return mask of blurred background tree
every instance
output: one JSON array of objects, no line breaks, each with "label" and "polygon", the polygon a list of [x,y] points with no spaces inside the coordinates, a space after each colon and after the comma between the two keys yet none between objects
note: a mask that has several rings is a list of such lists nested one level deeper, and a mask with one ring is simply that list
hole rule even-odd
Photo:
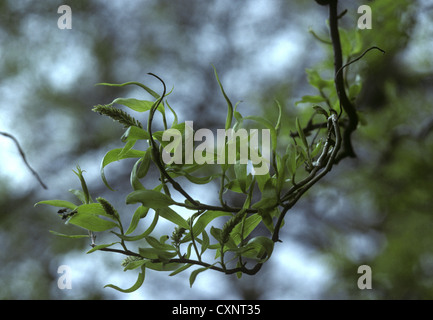
[{"label": "blurred background tree", "polygon": [[[354,145],[358,158],[344,160],[300,202],[288,217],[273,257],[257,276],[238,279],[210,272],[197,280],[193,288],[189,288],[187,276],[169,277],[148,271],[144,287],[130,296],[102,288],[109,282],[126,288],[135,281],[135,275],[120,272],[121,257],[99,253],[85,255],[90,243],[53,237],[47,230],[68,232],[52,209],[32,206],[38,200],[63,198],[68,189],[78,187],[79,183],[72,171],[78,163],[85,171],[91,193],[112,198],[118,193],[120,203],[129,191],[128,161],[108,167],[107,177],[116,182],[117,193],[106,190],[99,176],[99,162],[111,145],[118,144],[122,128],[90,111],[93,105],[110,102],[116,97],[141,97],[141,92],[127,88],[94,87],[94,83],[136,81],[158,86],[146,73],[153,72],[162,77],[169,88],[175,86],[170,101],[184,120],[193,120],[198,127],[219,128],[224,123],[226,110],[210,65],[215,64],[226,91],[233,101],[242,100],[241,112],[275,119],[275,98],[285,106],[285,120],[307,111],[293,103],[312,90],[308,85],[305,70],[320,63],[326,68],[332,65],[331,48],[319,42],[308,32],[309,28],[322,37],[327,38],[327,10],[312,1],[260,0],[231,1],[225,0],[63,1],[51,1],[2,0],[0,4],[0,83],[1,103],[0,130],[14,134],[21,143],[30,163],[39,173],[49,189],[44,191],[24,166],[13,142],[1,136],[0,183],[0,299],[102,299],[106,298],[183,299],[298,299],[433,299],[432,181],[433,151],[431,93],[432,72],[431,49],[433,7],[426,1],[391,0],[373,1],[340,1],[340,10],[348,9],[340,23],[350,37],[358,31],[365,49],[375,44],[387,51],[385,56],[371,53],[348,70],[352,80],[359,74],[364,84],[356,103],[365,122],[354,134]],[[373,15],[372,30],[357,30],[358,5],[370,4]],[[372,290],[359,290],[357,268],[363,264],[371,266],[373,273]],[[62,3],[72,7],[72,30],[57,29],[58,8]],[[57,268],[63,264],[72,266],[72,290],[59,290]]]}]

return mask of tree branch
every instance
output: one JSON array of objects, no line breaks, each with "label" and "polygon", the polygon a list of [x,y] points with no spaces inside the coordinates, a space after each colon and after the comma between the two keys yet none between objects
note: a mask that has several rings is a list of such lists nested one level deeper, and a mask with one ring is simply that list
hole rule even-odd
[{"label": "tree branch", "polygon": [[334,53],[335,81],[336,90],[342,107],[348,117],[348,122],[343,133],[342,142],[343,149],[337,157],[336,161],[337,163],[342,159],[348,156],[351,157],[357,157],[353,149],[351,141],[351,133],[356,130],[358,123],[358,118],[356,110],[354,106],[347,97],[344,84],[343,74],[339,72],[342,68],[343,61],[341,44],[338,27],[338,0],[331,0],[329,3],[329,18],[331,39]]},{"label": "tree branch", "polygon": [[16,138],[12,135],[5,132],[0,132],[0,134],[13,140],[17,147],[24,162],[27,167],[35,177],[44,189],[47,189],[47,186],[45,185],[40,177],[36,171],[31,167],[27,161],[26,157],[19,143]]}]

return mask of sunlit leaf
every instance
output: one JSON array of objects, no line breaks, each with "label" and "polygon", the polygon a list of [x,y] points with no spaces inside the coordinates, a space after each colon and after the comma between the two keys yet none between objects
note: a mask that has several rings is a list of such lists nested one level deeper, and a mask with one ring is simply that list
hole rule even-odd
[{"label": "sunlit leaf", "polygon": [[81,184],[83,193],[84,195],[86,205],[87,204],[91,202],[91,199],[90,194],[88,190],[86,182],[84,178],[83,173],[84,172],[78,165],[77,167],[77,171],[72,171],[79,177]]},{"label": "sunlit leaf", "polygon": [[145,130],[136,126],[130,126],[121,137],[121,141],[125,142],[130,141],[144,140],[149,139],[149,133]]},{"label": "sunlit leaf", "polygon": [[206,231],[207,230],[203,230],[202,235],[201,251],[201,255],[209,248],[210,240],[208,235]]},{"label": "sunlit leaf", "polygon": [[241,241],[241,234],[243,239],[244,239],[258,226],[262,219],[260,215],[258,214],[253,214],[245,219],[245,220],[242,225],[242,223],[237,224],[233,229],[231,233],[231,236],[235,244],[238,245]]},{"label": "sunlit leaf", "polygon": [[234,164],[234,170],[236,178],[236,179],[239,183],[239,185],[243,193],[245,193],[248,191],[246,190],[247,184],[247,166],[246,164],[242,164],[238,162]]},{"label": "sunlit leaf", "polygon": [[244,120],[247,120],[246,119],[255,121],[263,125],[268,129],[269,129],[271,138],[272,150],[276,150],[277,146],[277,133],[275,128],[270,121],[261,117],[255,116],[248,116],[244,117]]},{"label": "sunlit leaf", "polygon": [[120,242],[113,242],[115,243],[107,244],[103,244],[94,246],[93,248],[88,251],[87,250],[87,254],[94,252],[98,250],[112,246],[119,243]]},{"label": "sunlit leaf", "polygon": [[92,214],[83,214],[77,213],[71,216],[67,221],[68,224],[72,224],[83,228],[91,231],[100,232],[108,230],[119,226],[114,222],[103,219],[96,215]]},{"label": "sunlit leaf", "polygon": [[115,232],[114,231],[110,231],[113,233],[121,239],[125,241],[137,241],[142,239],[151,234],[155,228],[157,224],[159,218],[159,214],[155,214],[154,218],[150,226],[142,233],[138,235],[134,236],[123,235]]},{"label": "sunlit leaf", "polygon": [[113,100],[112,104],[115,104],[114,103],[123,105],[133,110],[138,112],[142,112],[149,111],[152,107],[154,103],[154,102],[150,101],[134,99],[135,98],[118,98],[114,100]]},{"label": "sunlit leaf", "polygon": [[88,238],[89,236],[89,234],[85,235],[68,235],[61,233],[55,231],[49,230],[49,232],[57,236],[59,236],[69,238]]},{"label": "sunlit leaf", "polygon": [[149,210],[150,209],[143,206],[139,206],[134,213],[130,224],[128,229],[125,233],[125,235],[127,235],[131,234],[135,230],[138,225],[139,221],[146,216]]},{"label": "sunlit leaf", "polygon": [[36,206],[40,204],[45,204],[57,207],[66,208],[73,210],[74,209],[78,206],[77,205],[68,201],[62,200],[43,200],[45,201],[40,201],[35,204],[34,206]]},{"label": "sunlit leaf", "polygon": [[135,269],[144,265],[144,267],[146,267],[145,264],[149,262],[148,261],[143,259],[139,260],[137,260],[129,262],[124,268],[124,271],[131,270]]},{"label": "sunlit leaf", "polygon": [[136,190],[129,194],[126,199],[126,204],[142,203],[143,206],[155,209],[160,208],[164,208],[174,204],[174,200],[168,196],[160,192],[153,190]]},{"label": "sunlit leaf", "polygon": [[[208,211],[207,211],[201,215],[199,217],[195,222],[193,226],[193,232],[194,236],[196,236],[200,235],[209,223],[215,219],[219,217],[226,216],[232,216],[232,214],[228,212],[218,211],[214,211],[210,210]],[[187,234],[182,240],[182,244],[184,242],[191,241],[191,234]]]},{"label": "sunlit leaf", "polygon": [[317,105],[315,106],[313,106],[313,107],[319,115],[320,114],[321,114],[325,116],[326,118],[326,120],[329,116],[328,112],[322,107]]},{"label": "sunlit leaf", "polygon": [[228,107],[226,122],[225,127],[226,132],[231,126],[233,115],[233,106],[230,100],[226,94],[222,85],[220,81],[215,67],[213,65],[215,76],[220,87],[222,93],[227,103]]},{"label": "sunlit leaf", "polygon": [[170,221],[177,225],[186,229],[190,228],[189,227],[189,226],[185,219],[180,216],[180,215],[170,208],[166,207],[161,207],[156,210],[156,211],[159,215],[165,219]]},{"label": "sunlit leaf", "polygon": [[175,247],[171,245],[163,243],[162,243],[153,237],[151,236],[147,236],[145,239],[148,244],[152,247],[158,250],[166,251],[167,250],[175,250]]},{"label": "sunlit leaf", "polygon": [[204,268],[199,268],[195,270],[192,272],[191,272],[189,280],[190,284],[190,287],[192,287],[195,281],[198,274],[209,269],[209,267],[202,267]]},{"label": "sunlit leaf", "polygon": [[297,105],[301,103],[311,103],[318,104],[316,103],[326,102],[326,98],[321,96],[316,96],[306,95],[302,97],[302,99],[296,102],[295,105]]},{"label": "sunlit leaf", "polygon": [[102,163],[101,161],[100,169],[101,177],[104,183],[109,189],[114,191],[109,185],[106,179],[104,169],[107,165],[113,162],[128,158],[140,158],[144,156],[145,151],[141,151],[132,149],[125,153],[123,153],[121,157],[119,156],[122,152],[123,148],[117,148],[119,149],[114,149],[107,152],[103,158]]},{"label": "sunlit leaf", "polygon": [[248,249],[244,255],[250,258],[254,258],[257,259],[262,263],[269,259],[272,254],[274,245],[274,243],[270,238],[263,236],[257,236],[249,241],[246,246]]},{"label": "sunlit leaf", "polygon": [[170,251],[159,249],[157,249],[152,247],[150,248],[139,248],[139,254],[144,258],[152,260],[160,260],[166,262],[177,255],[177,251]]},{"label": "sunlit leaf", "polygon": [[114,217],[106,212],[103,207],[100,203],[93,203],[89,204],[84,204],[76,208],[78,214],[91,215],[98,215],[107,217],[111,219],[115,219]]},{"label": "sunlit leaf", "polygon": [[180,267],[176,269],[176,270],[169,274],[169,276],[173,276],[187,269],[193,265],[191,264],[185,264]]},{"label": "sunlit leaf", "polygon": [[112,284],[105,285],[104,288],[107,287],[109,287],[121,292],[126,293],[130,293],[135,291],[140,288],[144,281],[145,277],[145,265],[142,265],[141,267],[141,271],[138,276],[136,283],[131,287],[128,289],[122,289],[119,287]]},{"label": "sunlit leaf", "polygon": [[150,94],[155,98],[157,99],[160,97],[156,92],[144,85],[138,82],[131,81],[131,82],[122,83],[122,84],[103,83],[97,83],[96,85],[110,86],[117,87],[121,87],[129,85],[134,85],[138,86],[142,88]]}]

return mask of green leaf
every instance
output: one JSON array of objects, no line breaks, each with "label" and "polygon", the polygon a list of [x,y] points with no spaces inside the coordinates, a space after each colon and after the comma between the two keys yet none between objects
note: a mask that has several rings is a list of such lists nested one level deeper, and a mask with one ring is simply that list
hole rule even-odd
[{"label": "green leaf", "polygon": [[[219,217],[226,216],[232,216],[232,214],[228,212],[218,211],[208,210],[199,217],[195,222],[193,226],[193,234],[195,237],[201,234],[205,229],[208,224],[215,219]],[[181,243],[191,241],[191,234],[187,234],[181,241]]]},{"label": "green leaf", "polygon": [[217,175],[213,175],[201,177],[198,177],[191,175],[185,171],[181,170],[177,172],[181,173],[179,174],[185,177],[191,182],[195,183],[196,184],[206,184],[210,182],[216,177],[220,176],[219,174]]},{"label": "green leaf", "polygon": [[68,201],[62,200],[43,200],[45,201],[40,201],[38,202],[34,205],[35,207],[40,204],[45,204],[57,207],[67,208],[73,210],[77,207],[77,205]]},{"label": "green leaf", "polygon": [[306,95],[304,96],[303,96],[301,100],[298,101],[294,104],[297,105],[303,103],[312,103],[316,104],[318,103],[325,102],[326,100],[326,98],[321,96],[316,96]]},{"label": "green leaf", "polygon": [[277,133],[278,134],[281,124],[282,108],[280,104],[277,100],[275,100],[278,108],[278,115],[277,122],[275,126],[275,129]]},{"label": "green leaf", "polygon": [[124,153],[120,156],[123,150],[123,148],[117,148],[119,149],[114,149],[107,152],[103,158],[103,159],[100,166],[100,171],[102,179],[104,183],[110,190],[114,191],[109,185],[106,179],[104,169],[107,165],[115,161],[117,161],[128,158],[140,158],[144,156],[145,152],[146,151],[141,151],[132,149]]},{"label": "green leaf", "polygon": [[243,193],[247,193],[246,186],[247,188],[247,166],[246,164],[242,164],[238,162],[237,161],[234,165],[234,168],[236,179],[239,183],[239,185]]},{"label": "green leaf", "polygon": [[131,171],[130,178],[130,183],[134,191],[141,190],[145,190],[145,188],[141,182],[140,181],[138,175],[138,169],[140,166],[143,159],[142,157],[141,159],[137,160],[133,167]]},{"label": "green leaf", "polygon": [[146,140],[150,138],[149,133],[145,130],[136,126],[130,126],[121,137],[121,141],[125,142],[129,141]]},{"label": "green leaf", "polygon": [[[258,211],[259,210],[258,214],[260,215],[264,224],[268,230],[272,233],[274,232],[274,228],[271,211],[268,209],[260,209],[259,207]],[[279,212],[277,207],[273,211]]]},{"label": "green leaf", "polygon": [[115,104],[118,104],[123,105],[133,110],[138,112],[142,112],[149,111],[152,107],[154,103],[154,102],[150,101],[134,99],[135,98],[118,98],[114,100],[111,104],[117,103]]},{"label": "green leaf", "polygon": [[322,78],[316,69],[306,69],[307,77],[309,83],[313,86],[320,90],[322,90],[327,87],[329,88],[333,88],[334,84],[334,80],[326,80],[322,79]]},{"label": "green leaf", "polygon": [[184,218],[183,218],[177,213],[175,211],[168,207],[163,207],[165,208],[158,208],[156,211],[159,215],[165,219],[170,221],[177,225],[186,229],[189,229],[189,225]]},{"label": "green leaf", "polygon": [[90,194],[88,190],[86,182],[84,178],[83,173],[84,172],[78,165],[77,167],[77,172],[73,170],[74,173],[79,177],[81,184],[83,193],[85,198],[85,202],[83,202],[87,204],[91,202],[91,199]]},{"label": "green leaf", "polygon": [[131,81],[133,82],[128,82],[120,84],[102,83],[98,83],[95,85],[112,86],[117,87],[121,87],[129,85],[134,85],[138,86],[142,88],[150,94],[155,98],[158,99],[160,96],[155,92],[146,86],[138,82],[135,82]]},{"label": "green leaf", "polygon": [[89,204],[84,204],[80,206],[76,209],[78,214],[89,215],[94,215],[98,216],[99,215],[103,216],[116,220],[114,216],[109,214],[104,210],[103,206],[99,203],[93,203]]},{"label": "green leaf", "polygon": [[141,260],[137,260],[129,262],[124,268],[124,271],[136,269],[137,268],[145,265],[149,261],[142,259]]},{"label": "green leaf", "polygon": [[246,119],[255,121],[263,125],[268,129],[270,130],[271,140],[272,146],[272,150],[276,150],[277,148],[277,133],[275,128],[269,120],[256,116],[247,116],[243,118]]},{"label": "green leaf", "polygon": [[308,32],[312,34],[314,38],[315,38],[321,42],[328,45],[332,45],[332,42],[330,40],[326,39],[323,38],[316,34],[312,28],[310,26]]},{"label": "green leaf", "polygon": [[112,246],[119,243],[120,242],[113,242],[115,243],[107,244],[103,244],[94,246],[93,248],[88,251],[87,250],[87,254],[94,252],[98,250]]},{"label": "green leaf", "polygon": [[153,208],[151,209],[165,208],[171,205],[175,204],[175,201],[168,196],[160,192],[153,190],[136,190],[129,194],[126,199],[126,204],[142,203],[146,207]]},{"label": "green leaf", "polygon": [[292,179],[295,175],[297,168],[297,152],[296,148],[293,144],[289,144],[286,150],[287,158],[286,162],[287,164],[287,168]]},{"label": "green leaf", "polygon": [[206,231],[204,230],[203,229],[202,236],[201,251],[201,255],[209,248],[210,240],[208,235]]},{"label": "green leaf", "polygon": [[269,172],[264,175],[256,175],[255,178],[260,191],[263,192],[264,188],[264,187],[266,183],[270,178],[270,176]]},{"label": "green leaf", "polygon": [[147,236],[145,239],[148,244],[152,247],[158,250],[164,251],[171,250],[175,251],[177,249],[173,246],[168,244],[162,243],[153,237],[151,236]]},{"label": "green leaf", "polygon": [[311,153],[311,157],[313,158],[319,154],[322,149],[323,145],[323,140],[319,140],[316,144],[316,145],[312,151]]},{"label": "green leaf", "polygon": [[60,233],[55,231],[49,230],[49,232],[57,236],[59,236],[69,238],[87,238],[89,237],[88,233],[87,235],[68,235]]},{"label": "green leaf", "polygon": [[304,132],[300,124],[299,119],[300,118],[296,118],[296,126],[299,136],[300,137],[304,148],[301,149],[301,151],[304,151],[306,160],[308,160],[309,164],[311,165],[310,147],[309,146]]},{"label": "green leaf", "polygon": [[141,234],[134,236],[129,236],[120,234],[113,231],[111,232],[113,233],[121,239],[125,241],[137,241],[142,239],[151,234],[155,228],[157,224],[159,217],[159,215],[155,213],[154,219],[153,220],[150,226]]},{"label": "green leaf", "polygon": [[233,180],[231,181],[225,185],[225,188],[234,192],[240,193],[244,193],[244,192],[241,188],[240,184],[238,180]]},{"label": "green leaf", "polygon": [[105,220],[101,218],[96,215],[90,214],[83,214],[77,213],[67,220],[67,223],[75,225],[91,231],[100,232],[117,227],[119,226],[112,221]]},{"label": "green leaf", "polygon": [[240,102],[237,102],[234,108],[234,112],[233,114],[235,118],[236,122],[233,127],[233,130],[237,131],[238,129],[242,127],[243,122],[243,118],[241,114],[237,110],[237,108]]},{"label": "green leaf", "polygon": [[282,159],[279,154],[276,154],[277,170],[278,175],[277,178],[276,184],[277,190],[276,190],[278,195],[282,189],[284,184],[286,180],[287,171],[286,162],[288,156],[289,155],[285,154]]},{"label": "green leaf", "polygon": [[222,230],[219,228],[218,228],[211,226],[210,232],[213,237],[220,243],[222,242]]},{"label": "green leaf", "polygon": [[173,276],[187,269],[193,265],[191,264],[185,264],[183,265],[171,273],[170,272],[169,276]]},{"label": "green leaf", "polygon": [[176,126],[178,123],[178,117],[176,113],[171,107],[168,102],[167,100],[166,103],[168,107],[173,114],[174,118],[172,125],[172,127]]},{"label": "green leaf", "polygon": [[236,245],[238,245],[241,241],[241,233],[244,240],[259,224],[262,220],[262,217],[258,214],[254,214],[246,218],[242,226],[242,223],[240,223],[235,226],[230,234],[232,238]]},{"label": "green leaf", "polygon": [[150,148],[148,149],[147,149],[145,154],[142,159],[142,160],[138,169],[137,176],[140,179],[146,176],[148,172],[150,166],[151,154],[151,148]]},{"label": "green leaf", "polygon": [[225,127],[226,132],[231,126],[233,115],[233,106],[230,100],[226,94],[222,85],[220,81],[215,67],[213,65],[215,76],[220,87],[222,93],[227,103],[228,107],[226,122]]},{"label": "green leaf", "polygon": [[348,56],[351,54],[352,48],[351,42],[350,42],[348,34],[346,30],[342,28],[339,28],[340,40],[341,44],[341,48],[343,55],[344,56]]},{"label": "green leaf", "polygon": [[73,189],[69,189],[68,191],[76,196],[81,203],[85,203],[85,196],[82,190]]},{"label": "green leaf", "polygon": [[128,229],[125,233],[125,235],[131,234],[135,230],[138,225],[139,221],[146,216],[149,210],[150,209],[143,206],[139,206],[136,210],[133,216],[130,224]]},{"label": "green leaf", "polygon": [[296,128],[299,136],[305,148],[308,149],[309,147],[305,134],[300,124],[299,118],[296,118]]},{"label": "green leaf", "polygon": [[209,269],[209,267],[205,267],[197,269],[192,272],[191,272],[189,280],[190,284],[190,287],[192,287],[194,282],[195,282],[196,278],[198,274]]},{"label": "green leaf", "polygon": [[119,287],[112,284],[109,284],[103,287],[109,287],[121,292],[126,293],[130,293],[135,291],[140,288],[144,281],[145,277],[145,265],[142,265],[141,267],[141,271],[138,276],[136,283],[133,286],[128,289],[122,289]]},{"label": "green leaf", "polygon": [[329,115],[327,111],[322,107],[318,105],[312,107],[316,110],[316,112],[319,114],[323,114],[326,118],[327,120],[329,116]]},{"label": "green leaf", "polygon": [[247,253],[241,255],[251,258],[260,259],[258,260],[262,263],[269,259],[272,254],[274,245],[274,243],[271,239],[264,236],[259,236],[252,239],[248,242],[246,246],[249,250],[245,252]]},{"label": "green leaf", "polygon": [[273,179],[268,179],[266,183],[262,192],[262,196],[260,200],[252,205],[252,208],[261,208],[263,209],[268,208],[272,208],[276,206],[278,202],[278,194],[273,182]]},{"label": "green leaf", "polygon": [[153,260],[158,259],[164,262],[168,262],[169,260],[177,255],[177,251],[169,251],[158,249],[151,247],[153,248],[139,248],[139,255],[147,259]]},{"label": "green leaf", "polygon": [[156,263],[148,262],[146,264],[146,268],[157,271],[172,271],[178,269],[181,264],[179,263],[174,263],[160,262]]}]

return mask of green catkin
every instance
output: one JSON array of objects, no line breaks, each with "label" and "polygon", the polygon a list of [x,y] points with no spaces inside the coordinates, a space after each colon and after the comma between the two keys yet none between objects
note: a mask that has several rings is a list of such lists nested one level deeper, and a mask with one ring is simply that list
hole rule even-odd
[{"label": "green catkin", "polygon": [[117,216],[118,214],[117,212],[111,204],[105,199],[101,197],[98,197],[96,200],[101,204],[105,212],[109,215],[113,216]]},{"label": "green catkin", "polygon": [[107,105],[96,105],[92,110],[92,111],[97,112],[102,115],[105,115],[122,124],[126,127],[136,126],[140,128],[142,128],[142,126],[140,122],[134,118],[124,111]]}]

